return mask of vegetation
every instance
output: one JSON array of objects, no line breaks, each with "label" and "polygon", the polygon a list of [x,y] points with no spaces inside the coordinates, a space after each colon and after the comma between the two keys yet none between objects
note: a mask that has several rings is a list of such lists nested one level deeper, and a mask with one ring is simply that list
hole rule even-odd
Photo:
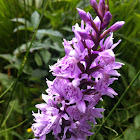
[{"label": "vegetation", "polygon": [[[78,7],[90,12],[93,16],[95,15],[94,11],[90,5],[89,0],[33,0],[35,1],[27,0],[0,0],[0,69],[0,140],[24,140],[29,138],[33,138],[33,134],[30,128],[33,121],[32,111],[37,112],[34,105],[43,102],[40,94],[45,93],[46,85],[46,79],[53,79],[53,77],[49,71],[49,65],[53,64],[64,55],[63,45],[62,44],[63,38],[69,40],[74,36],[71,28],[76,22],[80,23],[80,18],[76,9]],[[98,120],[98,124],[94,129],[95,132],[102,124],[125,90],[129,85],[139,71],[140,69],[140,61],[139,57],[140,53],[140,0],[109,0],[110,10],[113,15],[113,18],[112,22],[124,20],[125,24],[123,28],[114,34],[115,38],[114,42],[117,42],[120,38],[122,41],[115,49],[116,56],[118,61],[125,63],[125,65],[119,72],[122,76],[112,86],[119,95],[112,100],[108,97],[105,97],[103,102],[98,105],[106,109],[104,116],[105,116],[102,120]],[[138,76],[133,84],[126,93],[120,103],[105,123],[95,138],[95,140],[136,140],[140,139],[140,110],[139,112],[140,104],[140,76]],[[47,140],[53,139],[53,135],[49,134]],[[23,69],[23,64],[25,65]]]}]

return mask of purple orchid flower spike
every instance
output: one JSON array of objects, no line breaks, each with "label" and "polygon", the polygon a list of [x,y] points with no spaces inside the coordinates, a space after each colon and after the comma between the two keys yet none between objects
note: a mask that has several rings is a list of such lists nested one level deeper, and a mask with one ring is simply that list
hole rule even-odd
[{"label": "purple orchid flower spike", "polygon": [[91,136],[95,132],[91,132],[92,128],[91,123],[93,124],[93,128],[97,124],[96,119],[103,117],[102,112],[104,112],[104,108],[96,108],[96,106],[100,100],[103,100],[102,96],[108,96],[112,98],[118,94],[109,86],[120,76],[116,69],[120,69],[124,64],[115,61],[115,55],[113,49],[119,44],[121,40],[120,39],[117,43],[113,43],[113,32],[118,30],[124,25],[125,21],[119,21],[114,24],[109,28],[107,28],[112,18],[108,5],[106,5],[105,0],[100,0],[98,5],[96,0],[90,0],[90,3],[97,15],[94,20],[88,11],[87,14],[84,10],[77,8],[77,9],[82,20],[80,27],[77,22],[72,28],[75,36],[71,41],[64,40],[63,44],[65,52],[65,56],[59,60],[52,66],[50,66],[50,70],[56,78],[52,81],[47,80],[48,89],[46,90],[47,94],[42,94],[42,99],[46,102],[41,104],[37,104],[35,108],[38,108],[38,113],[33,112],[34,120],[35,121],[32,125],[32,130],[34,133],[35,138],[32,140],[45,140],[48,133],[52,132],[56,140],[86,140],[87,136]]}]

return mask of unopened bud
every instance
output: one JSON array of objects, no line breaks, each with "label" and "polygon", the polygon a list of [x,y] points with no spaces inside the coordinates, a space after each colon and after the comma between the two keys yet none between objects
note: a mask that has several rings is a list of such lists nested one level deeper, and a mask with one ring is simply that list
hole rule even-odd
[{"label": "unopened bud", "polygon": [[118,30],[126,23],[124,21],[119,21],[117,22],[110,27],[112,33],[113,32]]},{"label": "unopened bud", "polygon": [[98,5],[96,1],[97,0],[90,0],[90,2],[91,6],[95,9],[93,10],[97,10],[98,9]]},{"label": "unopened bud", "polygon": [[105,13],[105,0],[100,0],[99,3],[99,10],[101,13],[103,17]]},{"label": "unopened bud", "polygon": [[90,19],[85,11],[81,9],[77,8],[77,9],[82,20],[85,22],[89,21]]},{"label": "unopened bud", "polygon": [[105,12],[109,11],[109,6],[107,5],[105,5]]},{"label": "unopened bud", "polygon": [[108,23],[109,23],[112,18],[112,16],[110,12],[108,11],[107,11],[104,16],[103,21],[103,22]]}]

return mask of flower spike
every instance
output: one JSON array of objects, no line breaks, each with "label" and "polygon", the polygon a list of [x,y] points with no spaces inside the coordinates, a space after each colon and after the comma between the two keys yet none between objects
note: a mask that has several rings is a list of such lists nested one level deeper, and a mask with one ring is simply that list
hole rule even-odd
[{"label": "flower spike", "polygon": [[[48,89],[46,89],[47,94],[42,94],[42,98],[44,101],[44,103],[35,105],[39,112],[35,113],[33,111],[34,121],[31,127],[35,137],[37,137],[31,140],[46,140],[47,134],[51,132],[57,140],[86,140],[87,137],[93,135],[95,132],[91,132],[92,128],[97,124],[96,119],[103,117],[102,112],[104,112],[104,108],[96,108],[96,106],[100,100],[103,100],[102,96],[108,96],[112,98],[118,95],[110,86],[120,75],[116,69],[120,69],[124,64],[115,61],[115,55],[113,49],[120,43],[120,39],[117,43],[113,43],[113,32],[118,30],[124,25],[124,21],[120,21],[115,23],[109,28],[107,28],[112,18],[112,16],[109,10],[109,4],[105,6],[105,0],[100,0],[98,5],[96,0],[90,0],[90,3],[97,15],[93,20],[91,15],[83,10],[78,8],[77,9],[82,20],[80,27],[77,22],[72,28],[73,33],[74,31],[75,37],[70,41],[64,40],[63,44],[65,52],[65,56],[59,60],[52,66],[50,66],[50,70],[55,77],[56,78],[52,81],[47,80]],[[91,126],[90,124],[94,124]]]}]

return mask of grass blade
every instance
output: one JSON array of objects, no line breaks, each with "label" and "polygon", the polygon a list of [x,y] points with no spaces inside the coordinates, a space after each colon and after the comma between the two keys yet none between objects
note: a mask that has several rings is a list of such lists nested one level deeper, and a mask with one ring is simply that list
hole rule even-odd
[{"label": "grass blade", "polygon": [[9,90],[13,85],[14,83],[13,81],[8,88],[0,95],[0,98],[2,98]]},{"label": "grass blade", "polygon": [[0,133],[1,134],[5,132],[5,131],[9,131],[14,129],[22,125],[23,124],[27,121],[27,119],[18,124],[5,130],[1,130]]},{"label": "grass blade", "polygon": [[14,82],[14,84],[13,89],[11,93],[7,104],[5,110],[5,112],[4,112],[1,120],[0,127],[2,127],[3,122],[6,115],[7,110],[10,102],[12,99],[13,94],[16,87],[16,85],[18,81],[19,76],[18,78],[17,76],[17,78]]},{"label": "grass blade", "polygon": [[11,108],[8,114],[4,120],[1,127],[3,127],[8,119],[13,109],[15,102],[15,100],[12,104]]}]

